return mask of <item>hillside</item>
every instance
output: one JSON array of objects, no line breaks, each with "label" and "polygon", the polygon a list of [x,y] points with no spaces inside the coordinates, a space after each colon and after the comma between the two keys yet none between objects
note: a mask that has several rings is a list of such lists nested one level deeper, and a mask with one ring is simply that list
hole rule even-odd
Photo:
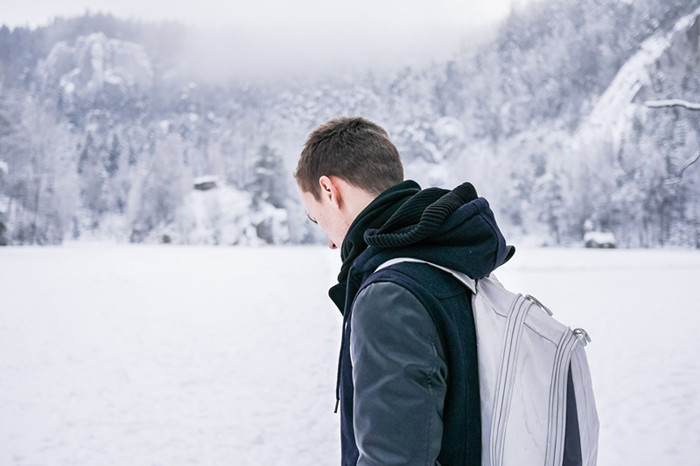
[{"label": "hillside", "polygon": [[[699,0],[602,1],[598,0],[543,0],[514,10],[491,36],[464,45],[450,60],[385,72],[359,70],[354,74],[286,78],[279,75],[256,81],[234,76],[206,79],[209,69],[199,69],[195,76],[184,67],[189,30],[176,24],[146,24],[99,15],[60,20],[35,30],[0,28],[0,244],[56,244],[68,239],[107,238],[123,241],[222,244],[296,243],[321,240],[320,234],[306,221],[290,174],[308,131],[336,115],[363,115],[385,126],[404,157],[407,175],[424,184],[455,185],[468,178],[491,202],[510,237],[539,244],[580,245],[587,230],[613,232],[620,246],[700,246],[700,164],[695,163],[700,141],[700,112],[683,107],[659,107],[646,103],[679,99],[692,104],[700,102]],[[215,189],[195,191],[195,180],[204,176],[218,180]]]}]

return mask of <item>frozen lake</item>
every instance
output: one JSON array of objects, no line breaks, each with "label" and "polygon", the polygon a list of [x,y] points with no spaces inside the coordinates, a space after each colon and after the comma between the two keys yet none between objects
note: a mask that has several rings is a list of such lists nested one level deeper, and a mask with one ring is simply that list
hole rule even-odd
[{"label": "frozen lake", "polygon": [[[61,465],[331,465],[339,463],[338,416],[333,414],[335,374],[341,319],[326,294],[340,266],[336,252],[317,247],[261,248],[226,248],[76,244],[58,248],[0,248],[0,466]],[[534,294],[568,324],[588,330],[594,340],[588,347],[601,424],[599,465],[691,465],[700,457],[700,301],[698,294],[700,251],[683,250],[620,250],[522,249],[497,275],[510,289]]]}]

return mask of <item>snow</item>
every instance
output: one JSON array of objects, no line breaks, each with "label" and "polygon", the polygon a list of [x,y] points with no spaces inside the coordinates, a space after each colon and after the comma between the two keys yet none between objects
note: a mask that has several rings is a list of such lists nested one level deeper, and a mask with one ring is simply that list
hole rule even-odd
[{"label": "snow", "polygon": [[61,84],[66,95],[72,94],[75,90],[75,84],[71,82],[64,81],[63,77],[61,80]]},{"label": "snow", "polygon": [[[45,90],[50,91],[51,82],[57,82],[64,92],[64,97],[70,97],[69,102],[74,105],[74,99],[90,96],[103,91],[106,85],[122,93],[135,93],[135,87],[146,88],[151,84],[154,74],[150,59],[142,45],[117,39],[110,39],[104,32],[97,32],[77,38],[73,47],[62,41],[55,44],[46,58],[39,66],[39,74],[43,76],[43,85],[48,86]],[[80,95],[75,95],[76,89],[81,89]]]},{"label": "snow", "polygon": [[213,183],[217,184],[221,181],[220,180],[219,176],[215,175],[205,175],[197,177],[193,180],[193,185],[195,185],[207,183]]},{"label": "snow", "polygon": [[123,82],[123,78],[119,76],[110,72],[111,73],[106,73],[104,80],[105,84],[111,84],[116,86],[120,86]]},{"label": "snow", "polygon": [[696,356],[700,353],[700,341],[696,334],[700,316],[696,293],[697,279],[700,274],[700,251],[682,250],[596,250],[533,249],[519,251],[498,277],[511,289],[532,294],[554,311],[555,317],[572,326],[585,328],[593,339],[587,348],[593,375],[601,427],[599,466],[628,465],[695,464],[700,450],[700,364]]},{"label": "snow", "polygon": [[615,153],[619,147],[620,141],[625,130],[625,125],[629,125],[636,108],[635,100],[643,86],[650,83],[650,71],[658,60],[669,48],[673,41],[674,36],[689,29],[700,12],[700,7],[692,13],[680,19],[676,24],[671,32],[660,32],[645,40],[640,46],[640,50],[629,59],[620,69],[610,85],[598,100],[584,125],[578,130],[579,144],[585,147],[588,141],[601,138],[597,135],[601,131],[608,131],[612,134]]},{"label": "snow", "polygon": [[[273,207],[267,203],[260,201],[257,209],[251,211],[252,197],[250,193],[238,190],[222,184],[219,188],[204,191],[193,190],[186,196],[180,220],[182,227],[179,232],[171,231],[174,227],[167,230],[169,234],[174,235],[175,242],[187,244],[216,245],[237,245],[254,246],[270,241],[276,244],[286,243],[289,239],[286,210]],[[265,238],[260,237],[256,230],[256,226],[266,225],[269,230]]]},{"label": "snow", "polygon": [[640,50],[627,61],[618,72],[611,84],[597,102],[588,119],[588,126],[603,128],[622,125],[622,116],[633,102],[639,91],[649,80],[649,70],[652,64],[656,62],[669,47],[675,35],[688,29],[700,12],[700,7],[691,14],[687,15],[679,20],[670,33],[658,33],[647,39],[640,45]]},{"label": "snow", "polygon": [[621,68],[610,85],[596,103],[587,120],[578,131],[580,143],[584,148],[589,140],[596,139],[595,135],[606,130],[612,134],[615,149],[619,146],[622,136],[633,115],[635,108],[633,102],[643,85],[649,81],[648,67],[653,63],[666,51],[670,43],[670,35],[666,36],[660,34],[643,41],[639,51],[628,60]]},{"label": "snow", "polygon": [[[80,243],[57,248],[0,248],[0,465],[183,465],[187,464],[284,465],[338,464],[338,416],[333,414],[335,374],[341,319],[325,293],[338,271],[338,253],[317,247],[251,248],[165,246],[133,246]],[[700,264],[700,250],[606,250],[521,248],[497,276],[508,288],[533,294],[569,325],[585,328],[594,340],[587,346],[601,422],[599,465],[694,464],[700,451],[700,341],[695,332],[700,319],[695,290]]]},{"label": "snow", "polygon": [[[0,281],[3,290],[0,324],[0,465],[48,464],[73,465],[291,464],[289,458],[298,458],[298,464],[323,464],[327,458],[337,458],[337,417],[333,414],[335,369],[339,315],[324,298],[330,272],[323,249],[260,249],[81,246],[77,247],[4,249],[0,250]],[[318,267],[303,270],[279,266],[314,262]],[[270,287],[277,282],[279,293]]]},{"label": "snow", "polygon": [[593,231],[589,231],[584,234],[584,243],[592,241],[598,244],[605,244],[616,245],[615,235],[609,232]]}]

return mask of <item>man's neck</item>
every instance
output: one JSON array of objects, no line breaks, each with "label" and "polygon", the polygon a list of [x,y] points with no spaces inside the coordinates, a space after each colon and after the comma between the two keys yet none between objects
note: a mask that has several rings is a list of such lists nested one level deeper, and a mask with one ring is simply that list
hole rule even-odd
[{"label": "man's neck", "polygon": [[338,177],[332,175],[331,179],[342,200],[341,209],[341,213],[349,226],[355,219],[377,196]]}]

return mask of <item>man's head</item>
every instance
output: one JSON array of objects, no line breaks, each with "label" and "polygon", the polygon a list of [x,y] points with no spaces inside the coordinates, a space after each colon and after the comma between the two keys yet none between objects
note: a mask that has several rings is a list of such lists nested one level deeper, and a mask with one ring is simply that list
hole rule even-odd
[{"label": "man's head", "polygon": [[340,246],[352,221],[373,199],[385,190],[403,181],[403,168],[398,151],[383,128],[361,117],[334,119],[319,127],[310,134],[303,149],[294,175],[300,189],[303,202],[311,219],[319,224],[329,237],[329,246],[333,248]]}]

